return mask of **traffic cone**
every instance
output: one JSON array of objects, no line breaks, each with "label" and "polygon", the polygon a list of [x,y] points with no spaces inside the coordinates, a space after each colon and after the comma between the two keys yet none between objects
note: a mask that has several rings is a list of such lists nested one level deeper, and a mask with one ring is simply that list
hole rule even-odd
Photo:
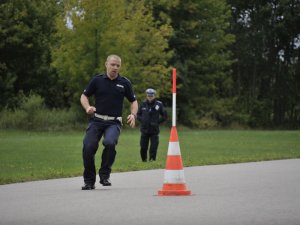
[{"label": "traffic cone", "polygon": [[182,160],[178,138],[176,126],[172,126],[171,131],[168,149],[168,153],[167,157],[166,166],[164,174],[164,183],[162,188],[163,189],[158,191],[158,195],[161,196],[176,196],[191,195],[191,191],[187,189],[185,182],[184,175],[183,165]]}]

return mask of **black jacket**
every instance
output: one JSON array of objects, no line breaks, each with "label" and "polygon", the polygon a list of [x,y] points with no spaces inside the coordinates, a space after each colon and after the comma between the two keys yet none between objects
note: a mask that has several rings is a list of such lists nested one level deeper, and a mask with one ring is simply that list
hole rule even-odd
[{"label": "black jacket", "polygon": [[138,111],[137,116],[138,121],[141,123],[140,128],[141,132],[145,133],[154,134],[158,134],[159,132],[159,124],[167,120],[167,113],[163,106],[162,102],[158,101],[159,100],[154,99],[154,101],[150,102],[146,100],[141,104]]}]

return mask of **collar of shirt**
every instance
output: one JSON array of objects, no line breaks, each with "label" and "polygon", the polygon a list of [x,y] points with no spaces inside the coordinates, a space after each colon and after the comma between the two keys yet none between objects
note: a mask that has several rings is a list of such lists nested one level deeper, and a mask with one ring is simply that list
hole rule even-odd
[{"label": "collar of shirt", "polygon": [[149,101],[148,99],[146,100],[147,104],[152,105],[154,105],[156,103],[156,99],[154,99],[151,101]]},{"label": "collar of shirt", "polygon": [[[105,72],[104,77],[106,79],[107,79],[111,80]],[[118,80],[120,77],[119,73],[115,79],[112,80]]]}]

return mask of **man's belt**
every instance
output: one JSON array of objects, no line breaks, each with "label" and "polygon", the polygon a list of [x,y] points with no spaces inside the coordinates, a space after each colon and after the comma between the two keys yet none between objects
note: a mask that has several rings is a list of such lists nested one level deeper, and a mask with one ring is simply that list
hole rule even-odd
[{"label": "man's belt", "polygon": [[94,112],[94,116],[97,118],[99,118],[105,120],[119,120],[122,124],[122,117],[113,117],[106,115],[102,115],[95,113]]}]

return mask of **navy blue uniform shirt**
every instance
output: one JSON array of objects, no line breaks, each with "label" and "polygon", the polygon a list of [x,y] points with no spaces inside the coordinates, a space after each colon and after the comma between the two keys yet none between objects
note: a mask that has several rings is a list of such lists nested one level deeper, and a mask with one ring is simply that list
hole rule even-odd
[{"label": "navy blue uniform shirt", "polygon": [[141,104],[137,113],[137,119],[140,121],[141,125],[141,131],[147,133],[159,133],[159,124],[167,120],[167,113],[163,106],[162,102],[159,101],[155,99],[154,101],[150,102],[147,100],[145,101]]},{"label": "navy blue uniform shirt", "polygon": [[125,96],[129,102],[135,102],[136,98],[133,91],[131,83],[128,79],[124,77],[119,75],[116,79],[112,80],[108,78],[107,74],[101,74],[103,75],[98,75],[92,78],[90,82],[84,91],[83,94],[89,97],[93,95],[95,96],[95,101],[96,113],[98,114],[118,117],[122,116],[123,102]]}]

